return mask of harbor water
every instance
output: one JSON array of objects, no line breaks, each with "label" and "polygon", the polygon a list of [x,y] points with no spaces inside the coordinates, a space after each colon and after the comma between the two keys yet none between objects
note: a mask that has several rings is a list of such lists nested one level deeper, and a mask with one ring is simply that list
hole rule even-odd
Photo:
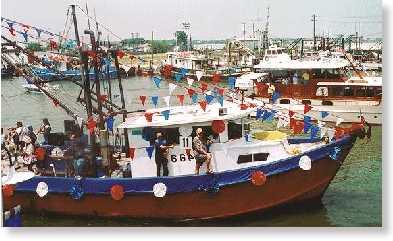
[{"label": "harbor water", "polygon": [[[363,140],[358,140],[338,173],[327,190],[320,204],[308,204],[277,209],[264,213],[256,213],[228,219],[212,221],[172,223],[165,221],[139,220],[124,218],[74,217],[43,214],[23,214],[23,226],[341,226],[382,226],[382,127],[373,127],[371,140],[367,143]],[[15,121],[21,121],[26,125],[32,125],[35,130],[39,128],[42,118],[48,118],[54,132],[64,132],[64,119],[71,119],[65,113],[43,94],[26,93],[22,86],[25,82],[21,77],[12,79],[1,79],[1,126],[5,128],[15,125]],[[147,96],[146,107],[153,107],[148,98],[153,95],[162,96],[168,95],[168,85],[162,82],[160,90],[155,86],[150,77],[131,77],[123,80],[127,106],[128,110],[136,110],[145,108],[140,103],[139,96],[143,95]],[[64,81],[50,83],[58,86],[57,93],[67,97],[65,102],[76,109],[75,99],[79,94],[80,88],[73,83]],[[113,101],[120,105],[120,99],[117,86],[118,83],[116,79],[112,84]],[[184,94],[184,90],[178,87],[172,95]],[[177,104],[176,98],[172,98],[170,103]],[[79,113],[83,113],[83,109],[79,105]],[[165,103],[161,98],[158,105]],[[108,87],[103,82],[104,88]],[[115,124],[120,124],[118,119]]]}]

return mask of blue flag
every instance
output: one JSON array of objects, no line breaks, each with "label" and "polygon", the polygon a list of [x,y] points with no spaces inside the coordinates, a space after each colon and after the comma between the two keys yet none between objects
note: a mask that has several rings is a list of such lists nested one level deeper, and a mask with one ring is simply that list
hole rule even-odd
[{"label": "blue flag", "polygon": [[21,33],[25,40],[25,42],[28,42],[28,34],[26,30],[25,32]]},{"label": "blue flag", "polygon": [[219,95],[216,97],[221,106],[222,107],[223,107],[224,101],[224,97]]},{"label": "blue flag", "polygon": [[236,78],[232,76],[230,77],[228,77],[228,84],[230,89],[234,89],[235,87]]},{"label": "blue flag", "polygon": [[262,119],[265,121],[271,121],[273,117],[273,113],[269,111],[265,111],[263,114]]},{"label": "blue flag", "polygon": [[169,118],[170,110],[165,110],[160,113],[164,116],[165,120],[168,120]]},{"label": "blue flag", "polygon": [[206,95],[205,98],[208,104],[210,104],[214,98],[214,96],[212,95]]},{"label": "blue flag", "polygon": [[148,146],[150,147],[146,147],[146,151],[150,159],[152,158],[153,150],[154,150],[154,146]]},{"label": "blue flag", "polygon": [[318,126],[312,125],[311,128],[310,134],[310,138],[313,139],[317,138],[318,133],[320,128]]},{"label": "blue flag", "polygon": [[175,75],[175,79],[177,82],[181,82],[180,81],[183,77],[184,76],[180,73],[176,73]]},{"label": "blue flag", "polygon": [[329,114],[329,113],[325,111],[321,111],[320,114],[321,112],[321,117],[324,118],[328,116]]},{"label": "blue flag", "polygon": [[311,125],[311,117],[309,116],[304,116],[304,133],[308,133],[309,129],[310,131]]},{"label": "blue flag", "polygon": [[160,97],[157,96],[151,96],[152,101],[155,106],[156,108],[158,103],[158,98]]},{"label": "blue flag", "polygon": [[264,113],[265,110],[264,110],[260,108],[258,108],[256,112],[256,119],[259,120],[263,117]]},{"label": "blue flag", "polygon": [[195,104],[197,103],[198,99],[198,95],[195,93],[194,93],[191,98],[192,98],[192,103]]},{"label": "blue flag", "polygon": [[160,87],[161,78],[157,76],[154,76],[153,79],[154,82],[157,87],[157,88],[161,88]]},{"label": "blue flag", "polygon": [[276,101],[280,98],[281,94],[279,92],[275,91],[272,96],[272,103],[276,103]]},{"label": "blue flag", "polygon": [[115,120],[114,120],[113,116],[109,116],[106,120],[107,127],[108,131],[113,131],[113,125]]},{"label": "blue flag", "polygon": [[188,72],[188,70],[184,68],[181,68],[180,71],[180,75],[181,73],[182,77],[185,77]]}]

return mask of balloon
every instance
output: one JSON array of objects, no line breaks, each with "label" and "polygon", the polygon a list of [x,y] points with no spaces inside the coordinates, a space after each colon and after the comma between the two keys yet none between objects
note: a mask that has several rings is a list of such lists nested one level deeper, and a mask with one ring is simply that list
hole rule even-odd
[{"label": "balloon", "polygon": [[110,190],[111,195],[112,199],[116,200],[117,201],[121,200],[122,198],[123,200],[124,194],[124,189],[122,185],[121,185],[115,184],[117,185],[113,185]]},{"label": "balloon", "polygon": [[165,196],[167,191],[167,186],[163,183],[156,183],[153,187],[153,192],[155,197],[161,198]]},{"label": "balloon", "polygon": [[15,186],[11,184],[5,184],[7,185],[3,185],[2,188],[3,193],[4,197],[10,197],[14,195]]},{"label": "balloon", "polygon": [[44,182],[39,182],[37,185],[36,192],[38,195],[38,196],[42,198],[42,197],[46,196],[46,195],[48,192],[48,185]]},{"label": "balloon", "polygon": [[256,171],[252,172],[251,176],[251,180],[252,184],[257,185],[255,186],[260,186],[264,184],[265,184],[267,178],[266,178],[265,174],[261,171]]},{"label": "balloon", "polygon": [[312,165],[312,161],[309,156],[305,155],[306,156],[302,156],[299,160],[299,167],[303,170],[310,170]]},{"label": "balloon", "polygon": [[225,131],[225,122],[222,120],[213,120],[212,123],[212,129],[214,133],[219,134]]}]

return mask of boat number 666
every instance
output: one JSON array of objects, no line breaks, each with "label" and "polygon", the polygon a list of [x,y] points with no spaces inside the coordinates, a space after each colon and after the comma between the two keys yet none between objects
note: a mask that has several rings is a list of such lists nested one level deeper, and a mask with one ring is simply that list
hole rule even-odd
[{"label": "boat number 666", "polygon": [[[182,154],[178,155],[171,155],[171,156],[170,160],[175,163],[176,161],[177,163],[178,159],[183,162],[187,160],[186,155],[187,154]],[[188,160],[191,161],[192,161],[193,158],[194,160],[194,156],[190,154],[189,156],[188,154]],[[179,159],[178,157],[179,155]]]}]

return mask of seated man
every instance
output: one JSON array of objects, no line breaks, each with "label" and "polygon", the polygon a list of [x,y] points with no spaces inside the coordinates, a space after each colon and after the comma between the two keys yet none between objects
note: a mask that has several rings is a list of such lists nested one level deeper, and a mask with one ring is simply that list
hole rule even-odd
[{"label": "seated man", "polygon": [[196,163],[196,167],[195,172],[198,176],[200,168],[203,164],[205,162],[206,162],[207,168],[207,173],[212,173],[210,166],[211,161],[212,159],[212,155],[208,151],[207,147],[207,143],[203,137],[203,132],[202,128],[198,128],[196,131],[196,135],[193,140],[193,150],[195,155]]}]

